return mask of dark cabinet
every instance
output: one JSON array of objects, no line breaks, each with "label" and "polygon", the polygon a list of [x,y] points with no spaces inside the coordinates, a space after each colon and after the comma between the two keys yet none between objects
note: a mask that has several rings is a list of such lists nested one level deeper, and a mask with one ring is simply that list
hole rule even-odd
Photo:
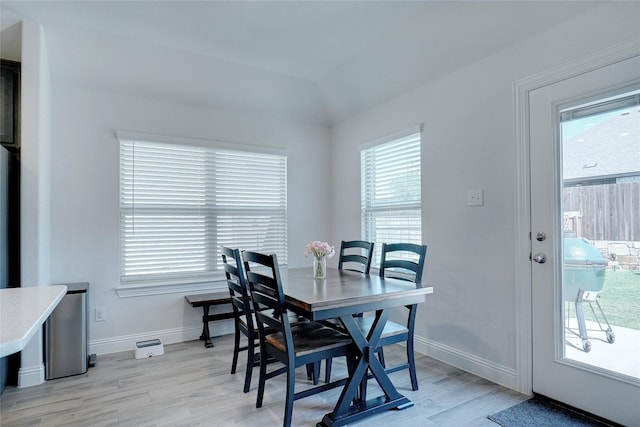
[{"label": "dark cabinet", "polygon": [[1,95],[0,112],[0,142],[3,146],[11,151],[18,151],[20,147],[20,76],[21,64],[17,62],[5,60],[1,60],[0,97]]}]

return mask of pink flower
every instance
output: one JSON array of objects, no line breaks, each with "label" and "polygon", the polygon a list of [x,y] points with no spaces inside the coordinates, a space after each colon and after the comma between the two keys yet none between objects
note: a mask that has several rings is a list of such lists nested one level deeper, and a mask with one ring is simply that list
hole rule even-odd
[{"label": "pink flower", "polygon": [[332,245],[331,247],[327,242],[313,241],[308,243],[305,249],[305,257],[310,256],[308,255],[313,254],[316,258],[320,258],[325,257],[330,258],[335,255],[335,249]]}]

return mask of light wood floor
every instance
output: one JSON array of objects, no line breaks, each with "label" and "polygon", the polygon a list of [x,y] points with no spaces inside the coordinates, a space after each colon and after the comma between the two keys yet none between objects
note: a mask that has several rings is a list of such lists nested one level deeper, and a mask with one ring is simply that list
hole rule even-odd
[{"label": "light wood floor", "polygon": [[[245,395],[242,391],[244,372],[243,367],[234,375],[230,374],[232,335],[214,338],[215,348],[206,349],[200,340],[165,346],[165,355],[146,359],[134,360],[133,351],[99,356],[96,365],[85,374],[49,381],[41,385],[22,389],[7,387],[0,397],[0,426],[240,426],[263,427],[281,425],[284,407],[284,375],[267,381],[263,408],[255,408],[258,371],[254,369],[251,391]],[[406,426],[450,426],[497,427],[485,416],[526,400],[525,396],[420,354],[417,361],[420,391],[411,391],[408,371],[395,372],[391,377],[398,390],[414,402],[416,406],[400,411],[394,410],[374,416],[354,425],[371,427]],[[294,402],[293,426],[312,426],[331,410],[339,394],[338,388]],[[401,357],[404,349],[400,346],[384,350],[388,362]],[[334,362],[333,377],[345,374],[344,362],[337,358]],[[297,391],[308,384],[304,368],[298,370]],[[369,397],[377,396],[376,386],[369,386]],[[241,353],[239,365],[244,362],[246,355]]]}]

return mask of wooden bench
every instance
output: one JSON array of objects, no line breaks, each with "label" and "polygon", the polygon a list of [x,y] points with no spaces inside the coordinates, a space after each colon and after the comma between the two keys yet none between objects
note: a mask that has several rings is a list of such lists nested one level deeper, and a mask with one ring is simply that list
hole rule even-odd
[{"label": "wooden bench", "polygon": [[[221,292],[193,295],[186,295],[185,298],[192,307],[203,307],[203,313],[202,319],[203,323],[203,330],[199,340],[205,341],[205,347],[209,348],[214,346],[211,340],[210,332],[208,322],[213,321],[234,318],[234,313],[230,304],[231,302],[230,296],[228,292],[221,291]],[[209,307],[217,305],[223,305],[225,304],[229,304],[229,311],[213,314],[209,314]]]}]

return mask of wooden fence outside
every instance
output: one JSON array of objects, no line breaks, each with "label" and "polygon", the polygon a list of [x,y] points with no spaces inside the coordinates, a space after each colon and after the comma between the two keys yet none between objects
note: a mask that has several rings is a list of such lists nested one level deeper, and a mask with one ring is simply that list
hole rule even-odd
[{"label": "wooden fence outside", "polygon": [[571,212],[575,215],[579,215],[579,222],[580,236],[592,240],[623,241],[640,241],[640,182],[623,183],[565,188],[563,197],[564,209],[566,213]]}]

